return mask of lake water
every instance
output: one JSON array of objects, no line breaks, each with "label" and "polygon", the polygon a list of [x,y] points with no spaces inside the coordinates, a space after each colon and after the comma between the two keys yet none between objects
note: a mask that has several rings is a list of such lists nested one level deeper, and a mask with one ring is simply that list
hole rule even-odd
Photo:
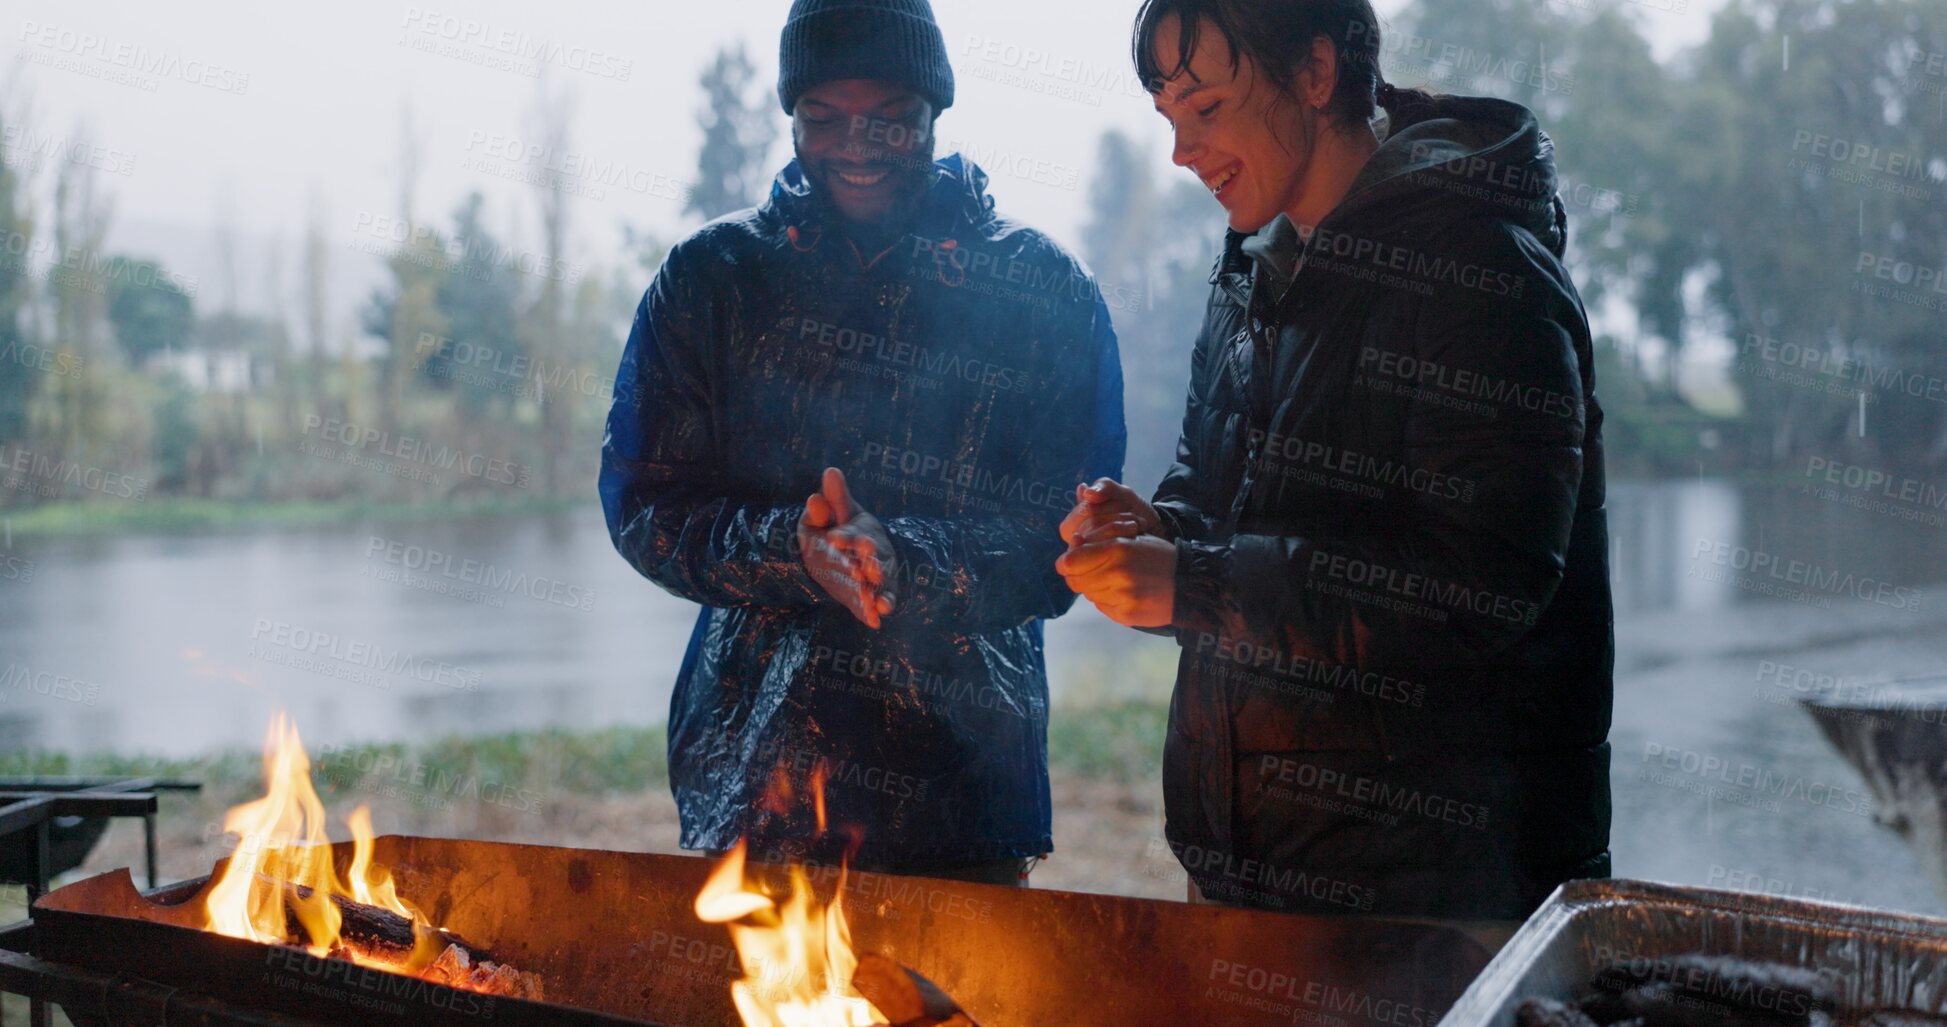
[{"label": "lake water", "polygon": [[[696,609],[643,580],[615,554],[593,504],[585,511],[549,516],[79,538],[9,538],[1,551],[0,646],[0,746],[188,755],[224,747],[255,748],[274,709],[290,709],[311,746],[553,726],[579,728],[661,722]],[[1904,848],[1851,801],[1863,786],[1791,702],[1816,675],[1849,681],[1926,676],[1947,668],[1947,530],[1924,521],[1861,509],[1792,489],[1699,480],[1613,486],[1611,510],[1619,641],[1615,774],[1618,873],[1942,911]],[[1172,643],[1117,628],[1084,603],[1047,630],[1055,705],[1166,695]],[[1853,581],[1794,601],[1724,577],[1759,554]],[[1856,598],[1865,579],[1912,591]]]}]

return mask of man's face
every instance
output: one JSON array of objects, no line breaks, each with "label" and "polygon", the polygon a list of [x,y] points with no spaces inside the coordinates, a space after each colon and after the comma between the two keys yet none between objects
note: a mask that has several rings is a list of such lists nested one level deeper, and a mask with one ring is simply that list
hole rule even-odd
[{"label": "man's face", "polygon": [[[1197,46],[1187,67],[1163,83],[1153,98],[1157,109],[1171,124],[1174,134],[1173,162],[1194,172],[1227,211],[1230,228],[1251,233],[1297,205],[1314,150],[1307,141],[1316,138],[1318,116],[1304,104],[1281,100],[1273,83],[1259,73],[1254,61],[1244,56],[1233,73],[1230,45],[1207,20],[1197,34]],[[1168,69],[1178,62],[1181,21],[1173,16],[1159,25],[1153,41],[1158,65]]]},{"label": "man's face", "polygon": [[817,187],[827,192],[846,219],[875,224],[884,223],[903,206],[918,199],[930,182],[934,147],[933,130],[934,113],[929,101],[903,86],[872,80],[845,80],[821,84],[801,95],[794,110],[793,135],[799,164]]}]

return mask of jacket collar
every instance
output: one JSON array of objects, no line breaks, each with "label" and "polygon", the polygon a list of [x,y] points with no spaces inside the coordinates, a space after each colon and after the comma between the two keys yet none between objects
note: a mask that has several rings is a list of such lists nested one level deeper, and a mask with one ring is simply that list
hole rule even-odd
[{"label": "jacket collar", "polygon": [[[935,161],[931,170],[931,181],[906,234],[934,241],[966,238],[983,231],[994,218],[995,199],[987,193],[988,176],[983,170],[957,152]],[[795,158],[777,174],[764,210],[805,239],[821,236],[831,227],[838,215]]]}]

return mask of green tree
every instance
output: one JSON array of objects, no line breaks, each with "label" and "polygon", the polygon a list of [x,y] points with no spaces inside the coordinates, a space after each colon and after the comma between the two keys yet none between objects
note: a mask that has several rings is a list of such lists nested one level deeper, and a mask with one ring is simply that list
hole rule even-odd
[{"label": "green tree", "polygon": [[[452,346],[416,344],[415,360],[422,373],[435,388],[455,391],[463,419],[471,422],[490,409],[506,407],[521,383],[503,373],[518,358],[520,344],[515,331],[519,283],[503,246],[482,223],[483,196],[473,191],[453,214],[453,248],[459,252],[451,274],[438,284],[437,305],[448,324]],[[458,375],[451,359],[462,343],[474,353],[486,354],[486,374]]]},{"label": "green tree", "polygon": [[194,319],[193,303],[158,262],[117,255],[108,263],[107,312],[117,343],[132,363],[138,363],[155,353],[183,348],[188,339]]},{"label": "green tree", "polygon": [[760,86],[754,99],[749,99],[756,73],[741,43],[721,50],[701,78],[707,104],[697,117],[705,138],[699,156],[697,178],[684,209],[708,220],[750,206],[760,198],[771,173],[767,157],[777,132],[770,101],[774,94]]},{"label": "green tree", "polygon": [[385,348],[378,359],[377,406],[378,420],[386,432],[396,432],[402,424],[406,382],[424,341],[449,335],[449,323],[439,304],[439,294],[452,270],[446,244],[436,231],[422,226],[413,226],[407,237],[386,261],[391,281],[373,291],[359,319],[364,332],[382,342]]},{"label": "green tree", "polygon": [[1882,374],[1919,378],[1947,375],[1947,337],[1941,309],[1876,292],[1879,265],[1940,269],[1947,230],[1947,164],[1938,98],[1925,95],[1912,75],[1914,54],[1947,52],[1947,8],[1929,0],[1835,3],[1824,0],[1733,0],[1717,14],[1673,126],[1673,143],[1684,155],[1664,188],[1675,209],[1670,223],[1685,226],[1657,251],[1658,277],[1669,290],[1699,281],[1704,305],[1690,321],[1717,322],[1742,355],[1736,374],[1751,427],[1745,457],[1771,466],[1810,451],[1833,453],[1861,447],[1881,460],[1940,460],[1947,455],[1947,425],[1939,406],[1870,385],[1865,391],[1870,431],[1860,438],[1858,397],[1780,382],[1778,362],[1765,356],[1765,340],[1797,344]]},{"label": "green tree", "polygon": [[151,454],[156,486],[161,492],[178,493],[185,491],[191,486],[194,460],[201,440],[196,414],[195,395],[177,376],[171,375],[166,382],[164,397],[155,410]]}]

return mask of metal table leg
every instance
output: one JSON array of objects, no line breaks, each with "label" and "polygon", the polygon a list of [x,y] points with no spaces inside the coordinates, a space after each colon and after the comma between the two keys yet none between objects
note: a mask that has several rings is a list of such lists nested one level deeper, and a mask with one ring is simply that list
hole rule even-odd
[{"label": "metal table leg", "polygon": [[158,887],[156,826],[154,814],[145,814],[143,821],[148,889],[152,891]]}]

